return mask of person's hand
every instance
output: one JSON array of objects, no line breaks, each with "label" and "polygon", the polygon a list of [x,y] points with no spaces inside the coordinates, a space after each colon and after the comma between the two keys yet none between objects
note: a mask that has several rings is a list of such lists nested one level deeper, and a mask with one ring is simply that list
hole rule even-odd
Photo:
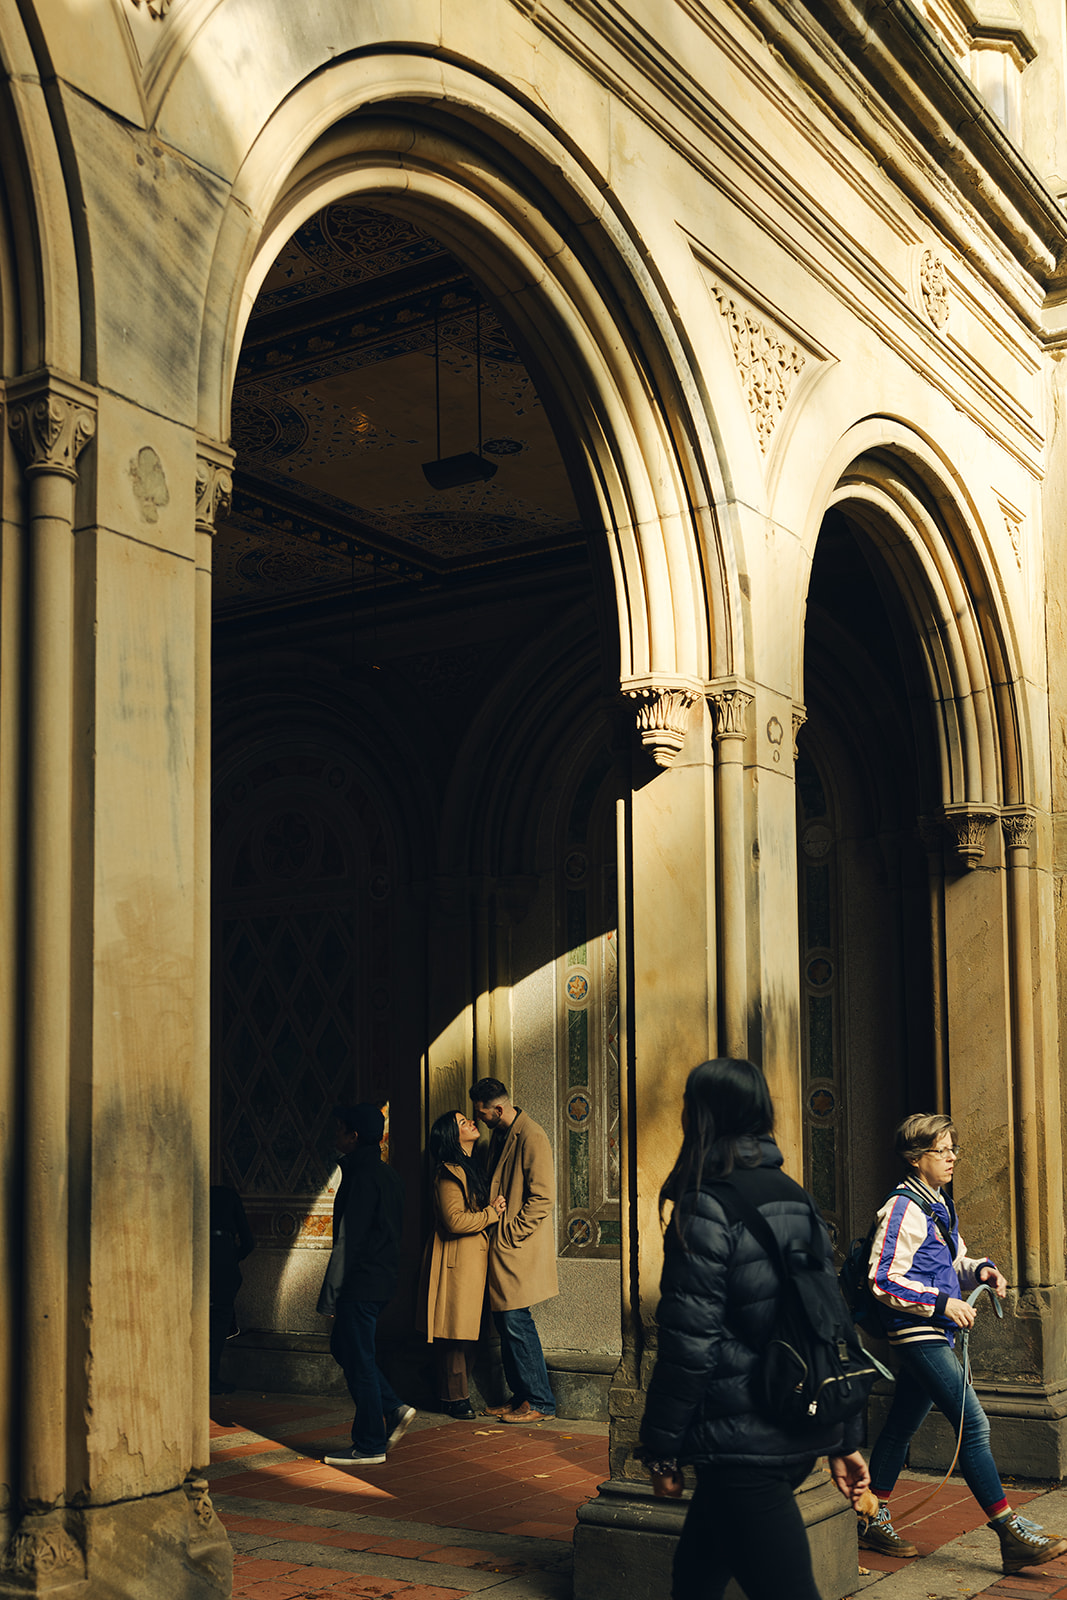
[{"label": "person's hand", "polygon": [[498,1217],[502,1218],[506,1211],[506,1198],[502,1195],[498,1195],[492,1203],[498,1213]]},{"label": "person's hand", "polygon": [[867,1464],[858,1450],[847,1455],[829,1457],[829,1468],[834,1482],[841,1493],[855,1508],[860,1497],[870,1486],[870,1476]]},{"label": "person's hand", "polygon": [[963,1300],[956,1298],[948,1298],[944,1313],[954,1324],[962,1329],[968,1329],[974,1325],[976,1318],[976,1309]]},{"label": "person's hand", "polygon": [[1007,1291],[1007,1280],[996,1268],[987,1266],[982,1269],[978,1275],[979,1281],[990,1284],[999,1299],[1005,1298]]},{"label": "person's hand", "polygon": [[660,1474],[653,1472],[651,1476],[653,1492],[657,1498],[680,1498],[683,1490],[683,1478],[682,1473],[676,1470]]}]

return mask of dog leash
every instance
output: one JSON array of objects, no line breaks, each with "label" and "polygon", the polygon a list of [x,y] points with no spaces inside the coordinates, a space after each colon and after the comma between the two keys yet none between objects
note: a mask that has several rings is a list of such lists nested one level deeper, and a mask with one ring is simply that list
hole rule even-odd
[{"label": "dog leash", "polygon": [[[938,1494],[948,1481],[956,1465],[961,1448],[966,1406],[966,1395],[970,1377],[969,1344],[970,1328],[961,1329],[961,1351],[963,1371],[963,1395],[959,1428],[953,1458],[944,1476],[931,1492],[913,1506],[906,1508],[903,1518],[894,1518],[895,1526],[904,1527]],[[974,1307],[981,1292],[989,1292],[998,1319],[1003,1319],[1003,1309],[990,1282],[981,1282],[967,1298],[967,1304]]]}]

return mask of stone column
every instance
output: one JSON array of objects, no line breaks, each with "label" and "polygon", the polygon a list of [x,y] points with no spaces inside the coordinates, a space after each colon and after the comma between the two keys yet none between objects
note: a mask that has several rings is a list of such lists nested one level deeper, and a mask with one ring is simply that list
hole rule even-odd
[{"label": "stone column", "polygon": [[25,767],[23,973],[23,1195],[22,1360],[17,1492],[23,1519],[8,1552],[7,1565],[32,1581],[43,1571],[61,1569],[71,1581],[81,1564],[78,1550],[58,1519],[43,1516],[62,1504],[67,1490],[68,1207],[71,989],[74,489],[79,455],[95,430],[93,396],[78,386],[45,376],[10,389],[9,425],[23,462],[26,480],[26,674],[24,754]]},{"label": "stone column", "polygon": [[[211,1089],[210,1054],[211,919],[211,761],[212,547],[217,517],[228,509],[232,493],[233,452],[211,441],[199,440],[196,462],[195,619],[194,869],[195,881],[195,1004],[193,1057],[195,1141],[201,1150],[209,1149]],[[195,1465],[206,1465],[210,1457],[208,1410],[209,1199],[207,1182],[201,1182],[193,1196],[193,1423],[192,1458]],[[199,1487],[198,1475],[191,1481]]]},{"label": "stone column", "polygon": [[1043,1208],[1040,1160],[1041,1143],[1035,1063],[1029,884],[1029,850],[1034,821],[1033,813],[1021,810],[1003,813],[1001,820],[1006,846],[1012,1049],[1019,1191],[1017,1210],[1019,1286],[1025,1288],[1049,1282],[1042,1242],[1047,1232]]},{"label": "stone column", "polygon": [[747,712],[754,696],[737,686],[710,690],[708,698],[714,709],[719,811],[719,857],[721,888],[720,964],[722,989],[723,1051],[730,1056],[746,1059],[749,1050],[748,1029],[748,961],[746,915],[746,870],[748,862],[744,808],[744,760]]}]

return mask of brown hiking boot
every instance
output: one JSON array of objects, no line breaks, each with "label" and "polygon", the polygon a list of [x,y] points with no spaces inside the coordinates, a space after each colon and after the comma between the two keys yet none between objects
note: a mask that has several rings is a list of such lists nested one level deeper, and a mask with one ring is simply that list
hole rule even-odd
[{"label": "brown hiking boot", "polygon": [[516,1402],[512,1400],[507,1403],[495,1406],[484,1406],[482,1414],[487,1416],[502,1417],[511,1413],[516,1407]]},{"label": "brown hiking boot", "polygon": [[887,1503],[881,1502],[877,1517],[859,1517],[858,1540],[860,1547],[888,1556],[905,1559],[917,1557],[919,1553],[916,1546],[898,1535],[893,1528]]},{"label": "brown hiking boot", "polygon": [[1003,1573],[1014,1574],[1026,1568],[1048,1562],[1067,1551],[1067,1539],[1045,1536],[1039,1526],[1013,1512],[1003,1518],[987,1524],[996,1532],[1001,1544]]}]

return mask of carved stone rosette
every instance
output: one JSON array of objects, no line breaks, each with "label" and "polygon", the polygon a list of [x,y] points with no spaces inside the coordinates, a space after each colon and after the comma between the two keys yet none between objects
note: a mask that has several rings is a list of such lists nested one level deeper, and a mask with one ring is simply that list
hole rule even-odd
[{"label": "carved stone rosette", "polygon": [[747,713],[753,699],[753,694],[736,687],[710,692],[708,698],[713,708],[715,727],[715,738],[720,741],[727,738],[744,738],[746,733]]},{"label": "carved stone rosette", "polygon": [[623,696],[635,705],[637,730],[642,744],[658,765],[665,768],[672,765],[683,747],[688,730],[692,707],[699,697],[697,688],[686,685],[670,685],[645,682],[623,686]]},{"label": "carved stone rosette", "polygon": [[22,402],[12,404],[9,410],[9,427],[28,475],[40,472],[60,473],[74,480],[77,475],[77,456],[95,433],[96,421],[92,412],[71,399],[50,392]]},{"label": "carved stone rosette", "polygon": [[229,468],[206,456],[198,455],[196,461],[195,491],[196,495],[196,521],[198,529],[214,534],[218,516],[227,514],[232,500],[232,475]]},{"label": "carved stone rosette", "polygon": [[1028,849],[1035,825],[1035,817],[1033,812],[1027,809],[1004,811],[1001,816],[1001,823],[1008,849]]},{"label": "carved stone rosette", "polygon": [[984,856],[988,828],[996,819],[996,814],[989,810],[967,807],[953,807],[945,812],[945,826],[953,848],[969,870],[975,868]]}]

